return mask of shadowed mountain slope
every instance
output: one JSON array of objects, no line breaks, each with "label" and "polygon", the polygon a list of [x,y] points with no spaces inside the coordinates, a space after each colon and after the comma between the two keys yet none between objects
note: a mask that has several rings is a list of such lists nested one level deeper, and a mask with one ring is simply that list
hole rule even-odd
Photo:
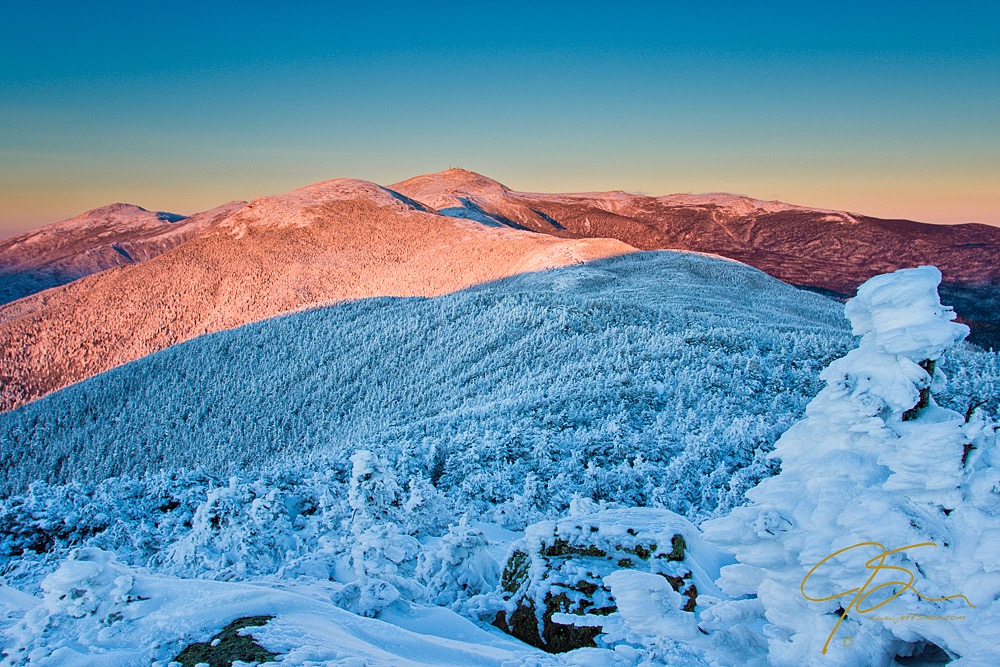
[{"label": "shadowed mountain slope", "polygon": [[754,460],[754,450],[776,437],[814,391],[818,366],[848,342],[840,305],[824,297],[793,288],[737,262],[689,253],[660,252],[633,254],[550,271],[526,273],[434,298],[372,298],[296,313],[192,340],[97,376],[0,416],[6,489],[21,488],[32,479],[96,481],[114,475],[192,467],[226,473],[331,458],[334,469],[343,469],[355,448],[371,448],[397,459],[404,451],[446,486],[469,486],[468,494],[481,501],[491,494],[509,500],[536,464],[570,485],[581,485],[588,465],[629,470],[639,454],[680,487],[675,502],[694,502],[701,494],[695,481],[729,456],[725,477]]},{"label": "shadowed mountain slope", "polygon": [[207,230],[243,206],[246,202],[231,202],[222,206],[187,217],[165,212],[154,212],[129,204],[115,204],[95,209],[65,221],[44,227],[0,242],[0,305],[48,288],[55,287],[104,270],[148,260]]},{"label": "shadowed mountain slope", "polygon": [[521,272],[565,265],[634,251],[618,240],[562,239],[505,228],[494,229],[430,212],[403,196],[371,183],[345,179],[320,183],[277,196],[254,200],[175,248],[145,262],[112,269],[0,306],[0,409],[9,409],[56,389],[199,335],[244,324],[292,310],[340,300],[380,295],[398,296],[437,295]]},{"label": "shadowed mountain slope", "polygon": [[[631,254],[549,271],[525,273],[434,298],[370,298],[294,313],[192,340],[119,367],[0,416],[0,464],[6,472],[0,493],[21,491],[30,481],[96,481],[118,475],[190,469],[220,474],[322,470],[346,481],[353,452],[366,448],[388,457],[400,474],[428,477],[462,508],[502,514],[495,519],[524,525],[543,508],[564,508],[574,493],[634,505],[659,503],[694,518],[743,501],[743,491],[774,471],[765,454],[820,387],[819,370],[853,345],[841,305],[823,296],[795,289],[741,263],[692,253],[663,251]],[[971,399],[995,396],[1000,379],[996,355],[965,346],[949,354],[944,366],[952,382],[941,403],[964,411]]]},{"label": "shadowed mountain slope", "polygon": [[[236,202],[186,219],[117,204],[0,243],[0,300],[24,297],[0,306],[0,410],[9,409],[58,388],[187,339],[303,307],[368,296],[436,295],[506,276],[644,249],[670,248],[713,253],[744,262],[792,284],[844,298],[871,275],[906,266],[934,263],[946,276],[940,292],[973,328],[972,342],[1000,348],[1000,229],[982,225],[947,226],[887,220],[724,194],[648,197],[621,192],[558,194],[518,193],[487,177],[458,168],[408,179],[389,188],[350,179],[328,181],[246,204]],[[33,294],[28,293],[76,279],[72,283]]]},{"label": "shadowed mountain slope", "polygon": [[850,296],[861,283],[876,274],[929,263],[940,268],[944,276],[943,295],[957,304],[961,316],[975,328],[974,341],[994,345],[1000,306],[1000,228],[980,224],[936,225],[903,220],[886,220],[839,211],[822,210],[726,194],[644,196],[620,192],[553,194],[516,192],[491,179],[459,168],[422,176],[394,184],[391,188],[449,215],[481,219],[566,237],[614,237],[641,249],[681,249],[712,253],[742,261],[786,282],[843,297]]}]

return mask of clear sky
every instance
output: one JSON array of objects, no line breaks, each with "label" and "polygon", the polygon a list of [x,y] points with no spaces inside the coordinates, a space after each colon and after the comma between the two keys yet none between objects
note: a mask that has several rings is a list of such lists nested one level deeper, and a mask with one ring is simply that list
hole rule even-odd
[{"label": "clear sky", "polygon": [[981,221],[1000,225],[1000,3],[990,2],[567,2],[264,2],[134,2],[18,2],[5,4],[0,38],[0,237],[122,200],[151,209],[190,213],[229,201],[273,194],[328,178],[347,176],[387,183],[453,166],[471,168],[517,189],[541,191],[623,190],[650,193],[726,191],[814,206],[935,222]]}]

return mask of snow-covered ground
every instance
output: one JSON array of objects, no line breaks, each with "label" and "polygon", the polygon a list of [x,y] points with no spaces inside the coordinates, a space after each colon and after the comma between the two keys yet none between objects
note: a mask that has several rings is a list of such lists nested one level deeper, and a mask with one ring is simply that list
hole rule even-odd
[{"label": "snow-covered ground", "polygon": [[768,470],[761,457],[818,389],[817,372],[850,343],[838,303],[791,287],[736,262],[687,253],[653,252],[518,276],[434,299],[366,299],[278,318],[183,343],[0,416],[0,427],[8,438],[0,488],[20,492],[32,480],[96,482],[111,476],[193,468],[224,475],[282,468],[332,470],[345,482],[350,454],[363,447],[390,458],[403,479],[423,475],[482,512],[495,508],[521,526],[568,502],[574,492],[631,503],[657,502],[685,515],[708,515],[720,504],[728,506]]},{"label": "snow-covered ground", "polygon": [[[871,280],[846,310],[861,346],[848,335],[841,304],[788,287],[740,264],[703,256],[663,251],[522,276],[435,299],[372,299],[288,316],[199,339],[107,373],[2,416],[9,495],[0,504],[0,622],[5,664],[166,664],[192,644],[208,641],[239,617],[270,617],[243,631],[284,664],[395,665],[885,664],[914,653],[925,663],[944,655],[974,666],[997,655],[1000,488],[992,424],[998,378],[997,356],[954,344],[965,334],[936,300],[937,271],[924,269]],[[939,547],[891,562],[919,575],[912,585],[927,597],[969,596],[964,626],[860,619],[847,598],[815,604],[798,594],[810,567],[838,548],[881,539],[894,548],[930,541]],[[504,635],[488,624],[529,590],[543,603],[546,589],[514,588],[502,561],[519,549],[529,582],[556,581],[543,570],[556,557],[572,585],[597,576],[618,605],[597,615],[559,612],[553,623],[603,628],[593,647],[552,656]],[[819,650],[842,612],[852,640],[825,657]],[[812,583],[849,588],[850,564],[837,564]],[[606,571],[579,571],[575,556],[604,558]],[[901,598],[898,613],[928,613],[923,599]],[[711,517],[704,539],[693,523]],[[970,416],[968,405],[993,398]]]}]

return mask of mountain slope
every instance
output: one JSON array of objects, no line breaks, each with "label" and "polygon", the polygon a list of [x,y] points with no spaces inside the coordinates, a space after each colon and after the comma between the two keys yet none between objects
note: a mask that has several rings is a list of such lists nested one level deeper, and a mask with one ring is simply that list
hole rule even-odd
[{"label": "mountain slope", "polygon": [[256,321],[279,313],[333,301],[379,295],[413,296],[441,294],[520,272],[576,263],[635,250],[620,241],[595,239],[568,240],[504,228],[494,229],[425,211],[422,206],[373,183],[343,179],[313,185],[282,195],[255,200],[173,249],[147,261],[110,270],[0,306],[0,409],[9,409],[61,387],[199,335]]},{"label": "mountain slope", "polygon": [[422,203],[444,215],[475,220],[491,226],[504,226],[541,232],[557,236],[576,237],[581,235],[569,231],[537,210],[520,201],[516,193],[497,181],[473,172],[457,168],[453,168],[443,172],[414,177],[390,186],[394,190]]},{"label": "mountain slope", "polygon": [[972,342],[1000,348],[1000,229],[979,225],[943,226],[877,219],[722,194],[646,197],[620,192],[546,195],[516,192],[491,179],[459,168],[409,179],[389,188],[347,179],[321,183],[242,206],[235,203],[177,222],[163,222],[162,215],[118,204],[9,241],[0,247],[1,290],[9,298],[96,271],[97,275],[0,306],[0,410],[9,409],[58,388],[197,335],[239,325],[290,310],[342,299],[381,295],[434,295],[520,272],[570,264],[644,248],[678,248],[718,254],[747,263],[793,284],[843,297],[874,273],[922,263],[938,265],[946,276],[940,292],[973,328]]},{"label": "mountain slope", "polygon": [[[660,504],[695,518],[741,502],[743,491],[771,471],[763,456],[818,389],[818,370],[852,344],[840,304],[819,295],[795,289],[737,262],[687,253],[639,253],[545,272],[524,274],[435,298],[373,298],[291,314],[189,341],[88,380],[0,416],[4,493],[19,491],[32,481],[95,481],[117,475],[195,469],[217,474],[320,470],[346,481],[352,452],[365,448],[390,458],[404,480],[414,474],[428,477],[460,506],[495,515],[493,519],[513,524],[565,506],[574,492],[633,505]],[[964,412],[972,397],[994,397],[1000,387],[997,355],[966,348],[948,357],[953,394],[940,400]]]},{"label": "mountain slope", "polygon": [[112,475],[184,468],[209,469],[223,474],[328,459],[332,468],[341,470],[354,449],[369,448],[398,458],[405,449],[415,466],[434,468],[432,479],[466,491],[470,503],[491,494],[509,501],[533,467],[547,480],[563,472],[562,484],[615,485],[614,475],[631,472],[637,454],[654,463],[649,473],[672,490],[679,509],[718,504],[718,497],[703,498],[696,480],[711,473],[723,458],[724,479],[753,461],[754,451],[776,437],[813,391],[816,366],[847,342],[839,306],[825,297],[797,290],[738,263],[691,253],[642,253],[551,271],[524,274],[436,298],[365,299],[277,318],[193,340],[90,379],[0,416],[7,490],[21,488],[32,479],[96,481]]},{"label": "mountain slope", "polygon": [[680,249],[714,253],[744,262],[791,284],[850,297],[859,284],[876,274],[928,263],[939,267],[945,276],[942,294],[958,303],[959,313],[977,329],[979,342],[994,343],[1000,306],[1000,228],[977,224],[935,225],[902,220],[885,220],[839,211],[822,210],[726,194],[646,196],[617,192],[568,194],[517,193],[494,181],[459,168],[398,182],[391,188],[450,215],[487,219],[560,236],[617,238],[641,249]]},{"label": "mountain slope", "polygon": [[170,249],[206,230],[243,206],[246,202],[231,202],[222,206],[187,217],[165,212],[152,212],[130,204],[115,204],[90,211],[70,219],[0,242],[0,305],[39,291],[71,282],[85,276],[112,268],[145,261]]}]

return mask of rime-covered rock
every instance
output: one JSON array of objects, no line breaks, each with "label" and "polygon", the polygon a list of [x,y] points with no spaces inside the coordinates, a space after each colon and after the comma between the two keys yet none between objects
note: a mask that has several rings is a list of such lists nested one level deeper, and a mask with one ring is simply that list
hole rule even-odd
[{"label": "rime-covered rock", "polygon": [[719,567],[720,555],[700,539],[698,529],[684,518],[665,509],[632,508],[597,511],[534,524],[528,528],[523,539],[512,546],[501,577],[501,588],[507,607],[497,614],[494,625],[522,640],[550,652],[560,652],[596,645],[604,626],[610,622],[619,626],[618,606],[607,577],[619,576],[619,588],[625,591],[620,574],[623,570],[652,575],[673,591],[678,613],[696,611],[699,592],[715,590],[712,582]]}]

